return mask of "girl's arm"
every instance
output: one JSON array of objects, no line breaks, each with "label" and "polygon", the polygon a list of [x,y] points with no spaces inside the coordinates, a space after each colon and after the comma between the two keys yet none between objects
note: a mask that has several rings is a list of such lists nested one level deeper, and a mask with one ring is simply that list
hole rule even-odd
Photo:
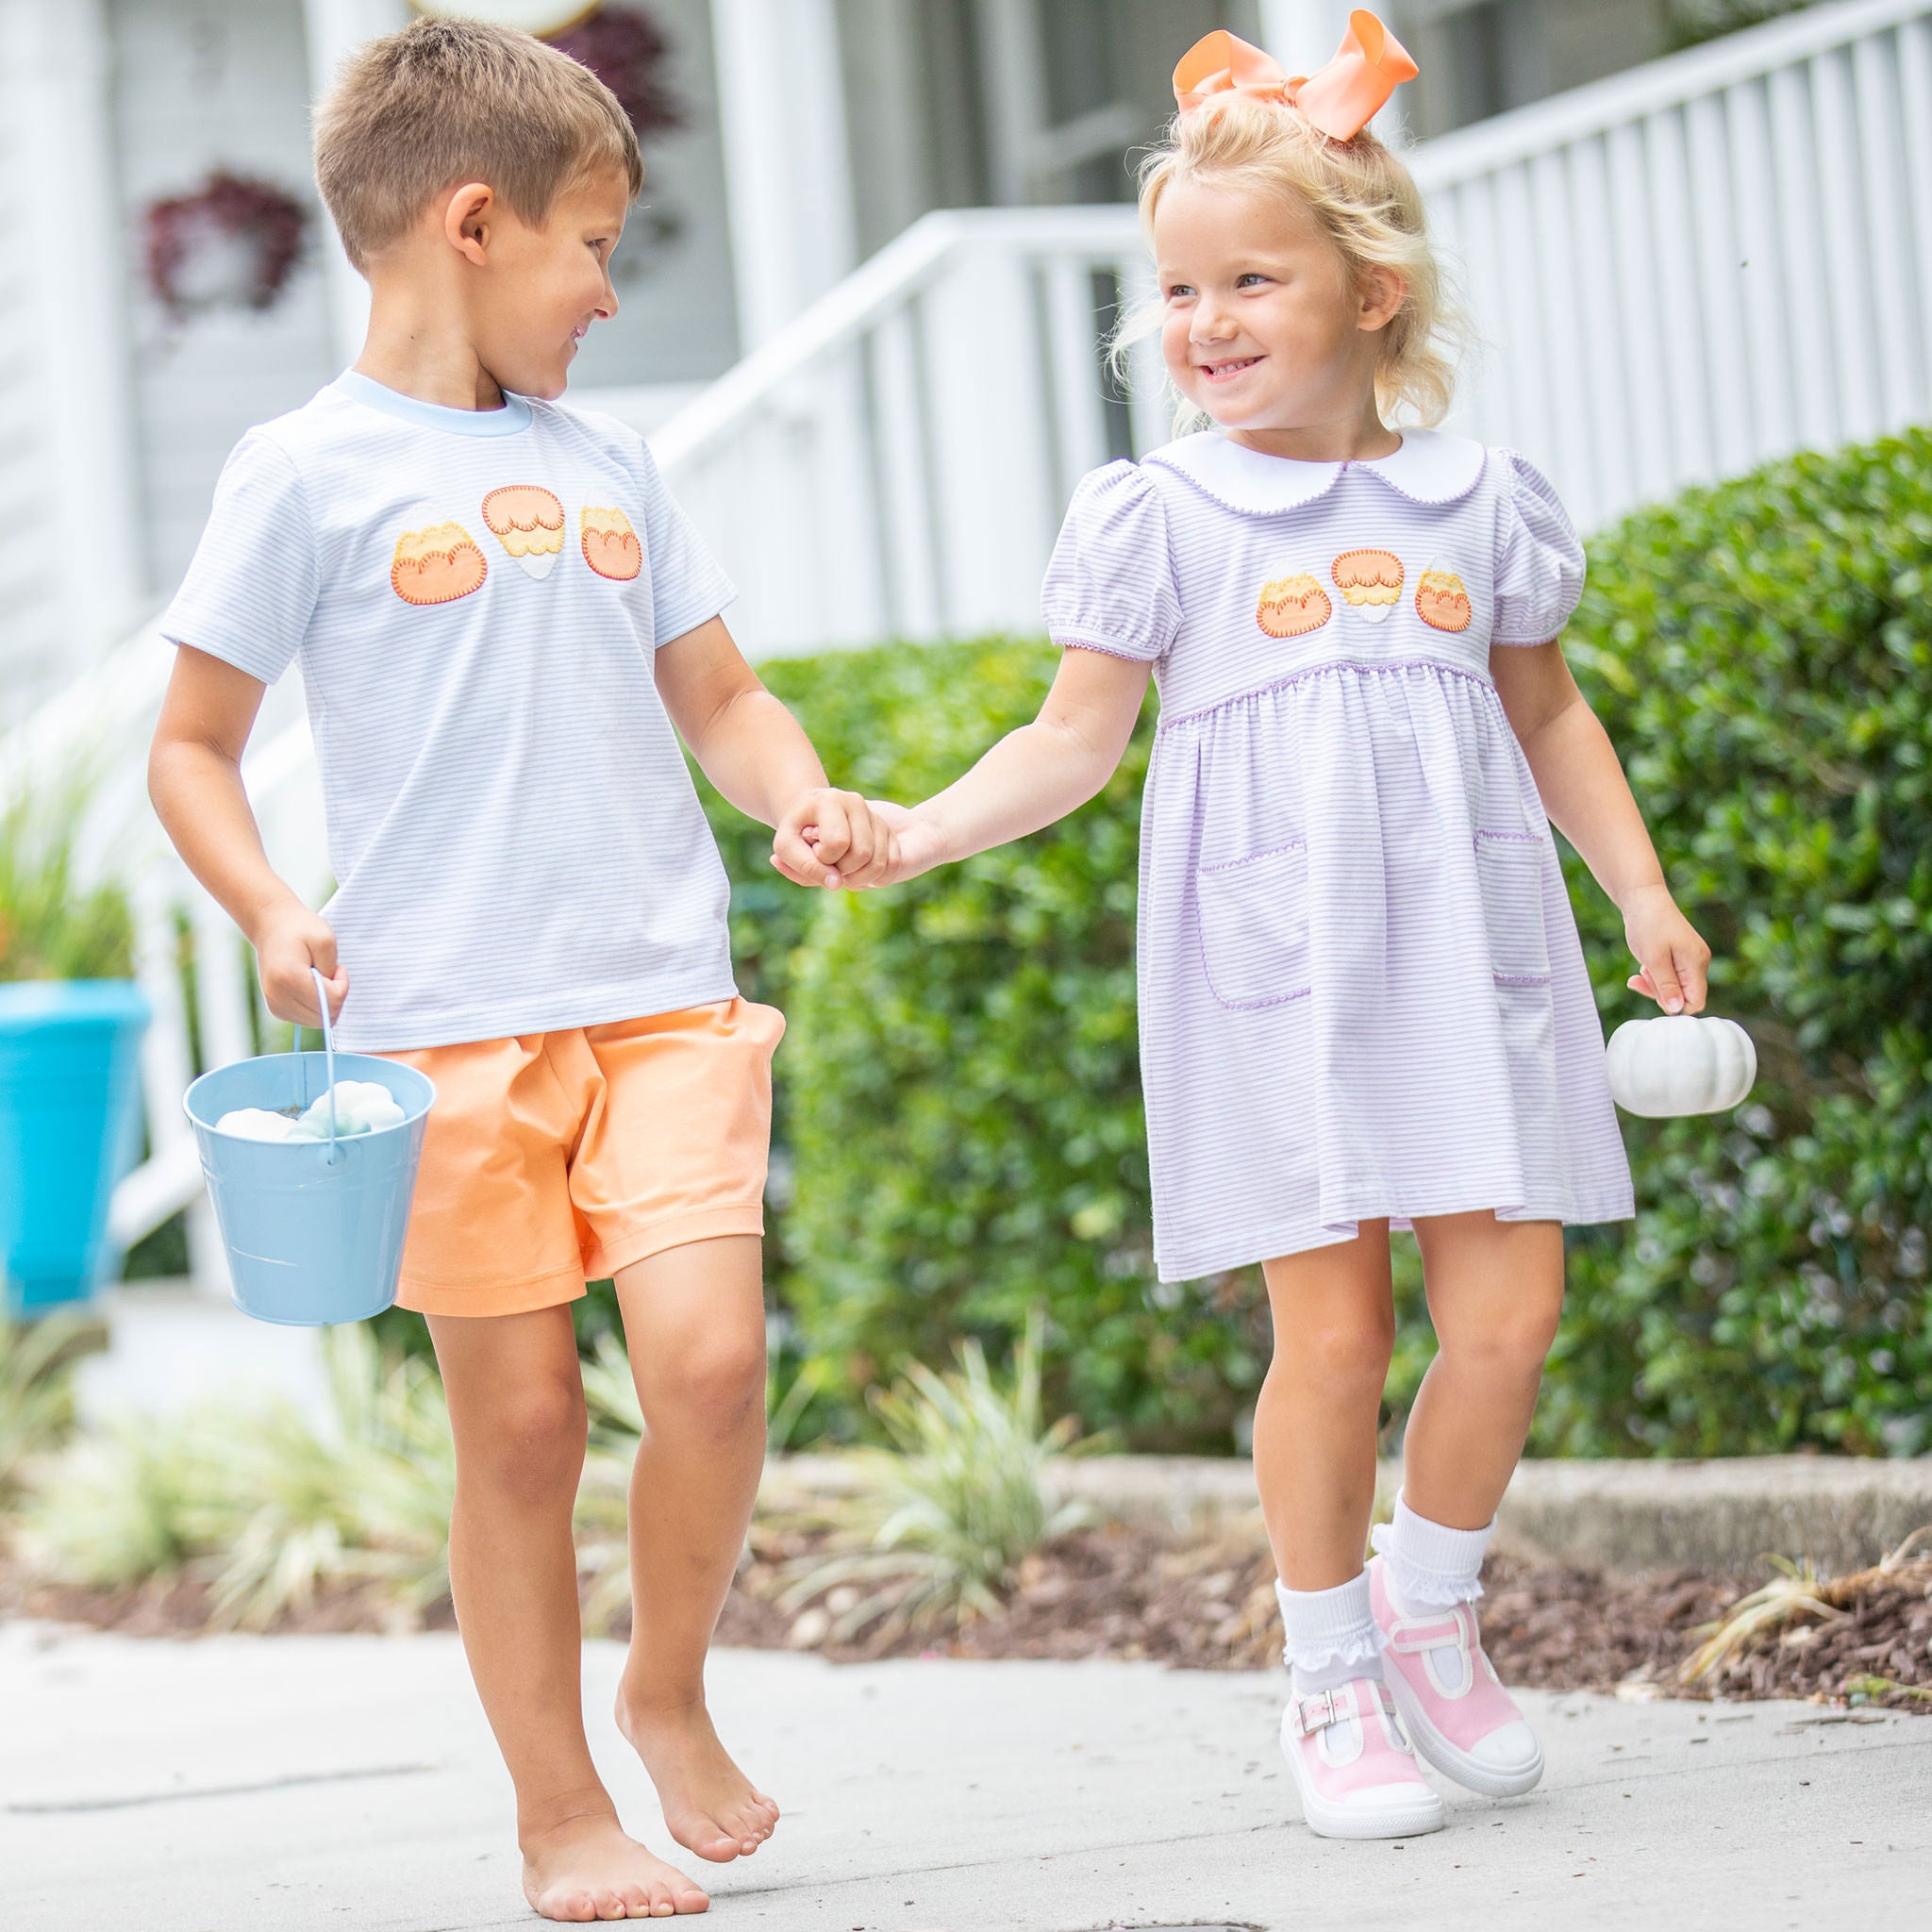
[{"label": "girl's arm", "polygon": [[266,688],[261,681],[207,653],[180,644],[152,743],[148,770],[150,796],[160,822],[189,869],[242,929],[256,951],[264,999],[275,1018],[312,1026],[321,1023],[309,968],[322,971],[335,1012],[348,991],[348,974],[339,967],[334,931],[270,867],[241,776],[240,762]]},{"label": "girl's arm", "polygon": [[1676,907],[1666,885],[1658,859],[1608,736],[1574,680],[1557,641],[1536,646],[1499,646],[1491,651],[1491,666],[1507,715],[1522,745],[1550,820],[1568,839],[1624,918],[1626,940],[1641,969],[1627,983],[1672,1013],[1703,1009],[1710,949]]},{"label": "girl's arm", "polygon": [[1038,717],[998,741],[958,780],[907,814],[891,813],[898,824],[898,857],[885,883],[892,883],[1025,835],[1063,817],[1098,793],[1119,764],[1139,717],[1152,666],[1082,648],[1068,648]]},{"label": "girl's arm", "polygon": [[880,884],[893,855],[893,833],[858,794],[830,788],[818,756],[803,729],[784,705],[765,689],[742,657],[723,620],[714,617],[657,651],[656,682],[672,723],[712,785],[741,812],[775,828],[772,863],[802,886],[858,887]]}]

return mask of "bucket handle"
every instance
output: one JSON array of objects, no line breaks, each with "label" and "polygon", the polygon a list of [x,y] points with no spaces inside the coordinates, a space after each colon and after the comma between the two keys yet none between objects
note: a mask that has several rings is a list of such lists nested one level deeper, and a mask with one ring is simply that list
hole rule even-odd
[{"label": "bucket handle", "polygon": [[318,997],[321,1031],[324,1042],[329,1121],[329,1141],[328,1163],[332,1165],[339,1160],[335,1086],[334,1047],[326,983],[317,968],[311,966],[310,971]]}]

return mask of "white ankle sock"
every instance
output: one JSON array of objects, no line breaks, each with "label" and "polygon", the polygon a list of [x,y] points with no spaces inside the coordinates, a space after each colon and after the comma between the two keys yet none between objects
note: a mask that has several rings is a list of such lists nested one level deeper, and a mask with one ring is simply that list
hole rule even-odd
[{"label": "white ankle sock", "polygon": [[1387,1588],[1397,1611],[1405,1617],[1422,1616],[1478,1598],[1483,1593],[1478,1576],[1494,1524],[1474,1530],[1455,1529],[1419,1516],[1398,1494],[1392,1522],[1372,1531],[1372,1546],[1384,1557]]},{"label": "white ankle sock", "polygon": [[1291,1668],[1294,1692],[1299,1696],[1312,1695],[1361,1677],[1380,1680],[1380,1641],[1371,1605],[1366,1570],[1344,1584],[1322,1591],[1295,1592],[1277,1581],[1276,1593],[1287,1636],[1285,1658]]}]

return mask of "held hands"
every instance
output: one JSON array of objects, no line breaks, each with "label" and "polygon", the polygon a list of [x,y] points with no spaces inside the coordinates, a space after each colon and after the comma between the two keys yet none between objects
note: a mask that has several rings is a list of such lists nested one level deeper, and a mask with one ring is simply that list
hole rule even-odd
[{"label": "held hands", "polygon": [[897,803],[864,799],[852,792],[824,790],[809,793],[785,816],[774,838],[772,864],[798,884],[858,890],[872,889],[903,882],[935,867],[946,859],[941,835],[931,821]]},{"label": "held hands", "polygon": [[1698,1013],[1706,1004],[1710,949],[1674,903],[1667,888],[1659,884],[1638,889],[1624,906],[1626,941],[1641,969],[1626,981],[1629,988],[1656,1000],[1666,1013]]},{"label": "held hands", "polygon": [[806,791],[785,813],[775,828],[771,863],[793,883],[813,887],[861,889],[888,883],[896,858],[896,840],[891,824],[869,802],[856,792],[826,787]]},{"label": "held hands", "polygon": [[327,985],[332,1021],[339,1012],[348,989],[348,974],[338,965],[335,933],[325,920],[294,901],[266,915],[250,936],[258,955],[258,967],[266,1004],[275,1019],[315,1028],[322,1023],[309,968],[320,970]]}]

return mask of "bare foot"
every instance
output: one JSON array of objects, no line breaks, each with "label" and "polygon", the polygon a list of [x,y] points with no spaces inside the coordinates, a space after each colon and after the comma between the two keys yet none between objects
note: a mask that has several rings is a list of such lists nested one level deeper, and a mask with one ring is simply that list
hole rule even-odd
[{"label": "bare foot", "polygon": [[772,1834],[779,1816],[777,1805],[756,1790],[721,1745],[704,1704],[666,1707],[631,1700],[621,1689],[615,1716],[620,1730],[639,1754],[658,1791],[668,1829],[675,1840],[700,1857],[720,1863],[752,1854]]},{"label": "bare foot", "polygon": [[707,1912],[709,1897],[694,1881],[651,1854],[624,1832],[614,1816],[594,1813],[524,1838],[524,1888],[530,1906],[546,1920],[578,1923],[674,1916]]}]

